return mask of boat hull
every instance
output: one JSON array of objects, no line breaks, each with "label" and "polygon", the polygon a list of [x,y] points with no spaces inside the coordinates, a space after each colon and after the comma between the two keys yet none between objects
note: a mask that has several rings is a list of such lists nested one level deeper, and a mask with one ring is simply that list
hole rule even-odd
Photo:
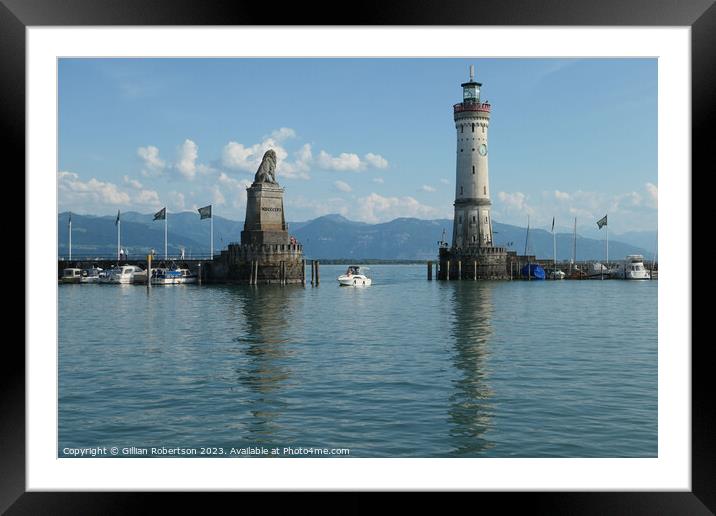
[{"label": "boat hull", "polygon": [[343,275],[338,277],[338,281],[341,286],[347,286],[356,287],[369,286],[372,284],[372,280],[364,276],[359,275],[349,276]]}]

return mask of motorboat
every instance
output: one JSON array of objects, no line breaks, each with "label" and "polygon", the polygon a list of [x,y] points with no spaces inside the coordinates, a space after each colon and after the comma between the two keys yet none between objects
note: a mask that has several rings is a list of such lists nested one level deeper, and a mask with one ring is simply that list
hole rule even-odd
[{"label": "motorboat", "polygon": [[337,279],[341,286],[370,286],[373,281],[362,273],[359,266],[355,266],[351,265],[344,274],[340,275]]},{"label": "motorboat", "polygon": [[100,278],[100,283],[119,284],[139,283],[143,281],[146,282],[146,271],[138,266],[132,265],[124,265],[122,266],[117,266],[108,271],[106,275]]},{"label": "motorboat", "polygon": [[81,275],[81,269],[77,268],[65,268],[63,272],[61,279],[62,283],[80,283]]},{"label": "motorboat", "polygon": [[643,261],[644,261],[643,255],[628,255],[623,263],[618,264],[615,268],[610,271],[610,276],[617,279],[640,280],[647,280],[652,278],[649,270],[645,268]]},{"label": "motorboat", "polygon": [[98,283],[100,279],[100,275],[104,269],[97,267],[90,267],[92,268],[84,269],[81,272],[80,283]]},{"label": "motorboat", "polygon": [[152,269],[151,281],[150,279],[152,285],[167,285],[193,283],[196,283],[197,279],[197,275],[192,273],[189,269],[183,268],[177,268],[173,269],[165,268]]}]

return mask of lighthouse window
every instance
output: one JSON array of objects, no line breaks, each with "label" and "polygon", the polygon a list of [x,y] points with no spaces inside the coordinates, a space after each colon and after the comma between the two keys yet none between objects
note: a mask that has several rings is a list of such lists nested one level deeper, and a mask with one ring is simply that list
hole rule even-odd
[{"label": "lighthouse window", "polygon": [[476,217],[473,215],[472,219],[474,223],[475,221],[476,223]]},{"label": "lighthouse window", "polygon": [[473,164],[472,169],[472,173],[474,176],[475,172],[475,167]]},{"label": "lighthouse window", "polygon": [[460,193],[462,196],[463,192],[463,188],[461,185],[460,189]]},{"label": "lighthouse window", "polygon": [[483,194],[486,195],[486,186],[483,186]]},{"label": "lighthouse window", "polygon": [[475,125],[473,122],[472,127],[472,131],[474,134],[475,130]]},{"label": "lighthouse window", "polygon": [[475,242],[476,238],[475,239],[475,235],[472,235],[472,242]]},{"label": "lighthouse window", "polygon": [[461,133],[465,132],[464,131],[464,125],[461,125]]}]

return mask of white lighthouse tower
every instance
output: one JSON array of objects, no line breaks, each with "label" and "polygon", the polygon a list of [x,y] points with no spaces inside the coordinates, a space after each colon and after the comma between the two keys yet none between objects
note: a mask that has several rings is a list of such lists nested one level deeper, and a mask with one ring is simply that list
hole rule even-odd
[{"label": "white lighthouse tower", "polygon": [[463,249],[470,247],[489,247],[493,245],[492,221],[490,211],[491,203],[490,198],[488,168],[488,132],[490,117],[490,104],[481,101],[480,94],[481,83],[474,81],[474,66],[470,65],[469,81],[461,85],[463,89],[463,102],[454,105],[454,117],[457,141],[456,152],[456,183],[452,248]]},{"label": "white lighthouse tower", "polygon": [[507,253],[505,248],[495,246],[493,242],[488,166],[489,145],[488,136],[491,108],[490,104],[481,100],[480,91],[482,84],[475,81],[474,67],[470,65],[469,82],[461,84],[463,91],[462,102],[453,105],[453,114],[456,131],[456,177],[452,247],[440,247],[438,279],[503,279],[509,277],[507,271]]}]

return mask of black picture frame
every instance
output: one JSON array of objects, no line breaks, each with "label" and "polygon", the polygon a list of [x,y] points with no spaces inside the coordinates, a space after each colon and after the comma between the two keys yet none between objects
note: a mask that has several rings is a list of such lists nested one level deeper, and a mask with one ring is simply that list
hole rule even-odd
[{"label": "black picture frame", "polygon": [[[687,26],[691,28],[692,60],[692,169],[706,175],[714,166],[707,162],[712,145],[708,140],[708,125],[716,111],[716,65],[716,7],[713,0],[674,1],[670,0],[522,0],[500,1],[455,0],[430,4],[405,0],[387,3],[372,1],[350,4],[355,8],[336,14],[337,3],[288,3],[269,11],[263,3],[242,1],[148,0],[0,0],[0,116],[7,152],[11,153],[14,170],[25,170],[25,29],[30,26],[181,25],[486,25],[598,26]],[[526,503],[532,512],[596,514],[628,512],[632,514],[710,514],[716,512],[715,474],[714,404],[710,397],[711,376],[706,340],[678,343],[692,350],[692,490],[688,492],[595,492],[573,493],[475,493],[503,504]],[[165,503],[172,494],[25,492],[25,353],[21,347],[6,339],[0,367],[0,510],[12,514],[143,513],[151,500]],[[358,501],[343,509],[356,509]]]}]

